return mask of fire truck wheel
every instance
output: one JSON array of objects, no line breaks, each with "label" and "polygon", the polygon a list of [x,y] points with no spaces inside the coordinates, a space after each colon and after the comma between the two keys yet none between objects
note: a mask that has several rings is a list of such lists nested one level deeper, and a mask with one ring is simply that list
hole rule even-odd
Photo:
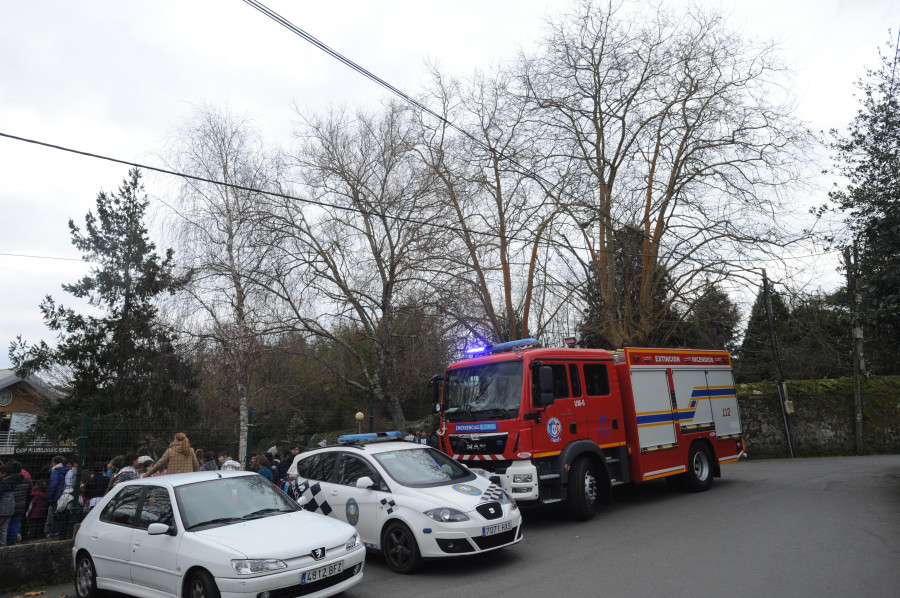
[{"label": "fire truck wheel", "polygon": [[586,457],[580,457],[574,463],[569,479],[569,488],[567,504],[571,517],[578,520],[589,520],[595,515],[598,494],[597,489],[597,478],[592,461]]},{"label": "fire truck wheel", "polygon": [[401,522],[395,521],[388,524],[383,534],[383,552],[389,568],[395,572],[403,574],[411,573],[421,568],[422,560],[415,537],[409,528]]},{"label": "fire truck wheel", "polygon": [[706,491],[711,487],[714,477],[712,463],[712,457],[708,448],[704,443],[695,442],[691,447],[689,455],[687,477],[687,485],[689,490],[696,492]]}]

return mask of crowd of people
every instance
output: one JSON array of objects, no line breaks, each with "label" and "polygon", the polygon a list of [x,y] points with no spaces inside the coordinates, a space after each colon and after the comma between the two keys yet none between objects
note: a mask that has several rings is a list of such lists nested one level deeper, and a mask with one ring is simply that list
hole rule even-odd
[{"label": "crowd of people", "polygon": [[[85,464],[79,489],[75,490],[78,462],[63,455],[56,455],[35,479],[18,460],[0,461],[0,546],[11,546],[19,542],[66,537],[72,512],[80,507],[82,516],[95,506],[110,489],[123,482],[144,477],[196,471],[241,470],[243,466],[226,451],[215,452],[192,448],[186,434],[179,432],[162,455],[156,460],[147,447],[140,447],[134,452],[116,456],[108,461]],[[288,478],[288,470],[294,458],[301,450],[298,444],[288,444],[279,455],[279,447],[273,447],[269,452],[252,455],[250,463],[251,470],[280,486]]]},{"label": "crowd of people", "polygon": [[[243,467],[225,451],[213,452],[192,448],[186,434],[179,432],[162,455],[156,460],[147,447],[139,447],[136,451],[113,457],[107,462],[98,462],[84,465],[79,489],[75,490],[78,462],[57,454],[35,479],[17,460],[0,461],[0,546],[12,546],[18,542],[66,537],[70,518],[80,508],[82,516],[95,507],[105,494],[119,483],[144,477],[198,471],[239,470]],[[248,468],[282,488],[289,479],[289,469],[301,448],[297,443],[276,445],[264,453],[252,454]],[[424,430],[409,430],[406,440],[432,445],[433,441]]]}]

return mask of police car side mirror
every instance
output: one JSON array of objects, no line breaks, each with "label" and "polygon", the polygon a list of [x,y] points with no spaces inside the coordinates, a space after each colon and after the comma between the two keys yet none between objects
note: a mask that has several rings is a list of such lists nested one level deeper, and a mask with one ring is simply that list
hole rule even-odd
[{"label": "police car side mirror", "polygon": [[356,483],[356,487],[362,489],[366,489],[370,488],[374,485],[374,481],[368,476],[364,476],[359,478]]},{"label": "police car side mirror", "polygon": [[309,502],[309,498],[305,496],[301,496],[296,500],[297,504],[303,507]]}]

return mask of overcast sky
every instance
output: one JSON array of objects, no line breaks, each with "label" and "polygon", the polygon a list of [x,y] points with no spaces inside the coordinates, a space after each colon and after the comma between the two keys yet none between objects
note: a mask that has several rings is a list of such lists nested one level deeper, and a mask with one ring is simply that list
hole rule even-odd
[{"label": "overcast sky", "polygon": [[[294,117],[292,103],[318,111],[332,104],[375,105],[387,92],[238,0],[31,1],[0,0],[0,132],[135,162],[160,165],[168,135],[188,120],[198,103],[212,102],[252,116],[271,144],[289,143]],[[299,27],[397,87],[414,93],[424,76],[426,59],[460,76],[511,58],[519,48],[529,49],[540,36],[546,16],[567,6],[567,2],[542,0],[408,0],[306,2],[269,0],[266,4]],[[69,238],[68,218],[81,225],[99,190],[115,191],[128,168],[0,137],[0,368],[10,367],[6,349],[18,333],[28,341],[51,340],[37,305],[47,293],[65,305],[73,303],[59,285],[75,281],[87,271]],[[795,73],[794,88],[800,116],[815,130],[845,127],[857,110],[853,82],[878,63],[877,50],[900,25],[900,3],[896,0],[759,0],[741,2],[708,0],[701,3],[725,8],[732,26],[751,37],[775,38],[781,41],[782,56]],[[832,286],[839,284],[832,257],[819,260],[808,276]],[[172,183],[148,176],[145,181],[151,197]],[[821,179],[822,195],[831,180]]]}]

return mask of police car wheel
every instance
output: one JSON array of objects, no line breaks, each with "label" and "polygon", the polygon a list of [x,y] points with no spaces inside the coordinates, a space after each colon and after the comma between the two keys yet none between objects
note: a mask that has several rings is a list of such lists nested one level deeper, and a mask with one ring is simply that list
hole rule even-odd
[{"label": "police car wheel", "polygon": [[415,537],[409,528],[399,521],[394,521],[387,526],[383,534],[383,550],[386,561],[390,569],[398,573],[405,574],[411,573],[421,568],[422,560]]},{"label": "police car wheel", "polygon": [[688,460],[687,483],[689,490],[696,492],[707,491],[712,485],[714,476],[712,462],[712,457],[708,448],[705,444],[695,442],[691,447]]},{"label": "police car wheel", "polygon": [[592,461],[586,457],[580,457],[575,463],[569,476],[568,508],[570,515],[576,520],[589,520],[595,515],[598,494],[597,487],[597,477]]}]

